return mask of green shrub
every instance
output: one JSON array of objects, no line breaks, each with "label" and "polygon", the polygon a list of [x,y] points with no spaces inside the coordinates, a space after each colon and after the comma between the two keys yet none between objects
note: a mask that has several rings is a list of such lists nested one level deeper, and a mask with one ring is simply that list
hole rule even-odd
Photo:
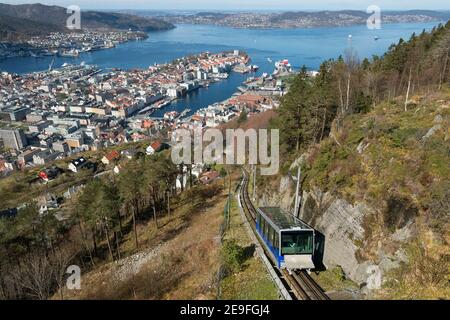
[{"label": "green shrub", "polygon": [[246,259],[245,248],[238,245],[234,239],[232,240],[227,240],[223,243],[222,252],[222,257],[225,264],[228,269],[234,272],[243,270],[243,266]]}]

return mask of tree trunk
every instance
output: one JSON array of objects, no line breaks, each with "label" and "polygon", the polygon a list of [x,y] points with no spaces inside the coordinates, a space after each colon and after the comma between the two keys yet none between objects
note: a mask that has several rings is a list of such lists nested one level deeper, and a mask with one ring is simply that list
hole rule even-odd
[{"label": "tree trunk", "polygon": [[344,112],[344,107],[343,94],[341,86],[341,79],[339,79],[338,82],[338,86],[339,94],[341,109],[342,115]]},{"label": "tree trunk", "polygon": [[153,202],[153,212],[155,224],[157,229],[158,229],[158,223],[156,211],[156,204],[154,199]]},{"label": "tree trunk", "polygon": [[441,90],[443,80],[444,82],[445,80],[446,72],[448,61],[449,52],[447,51],[445,60],[443,68],[442,75],[440,76],[439,85],[439,90]]},{"label": "tree trunk", "polygon": [[346,111],[348,111],[349,106],[350,90],[350,85],[351,75],[349,71],[347,83],[346,101]]},{"label": "tree trunk", "polygon": [[[298,122],[298,129],[297,129],[298,131],[301,126],[301,112],[300,107],[299,105],[297,110]],[[300,146],[300,141],[301,137],[300,136],[300,131],[297,135],[296,146],[296,151],[298,151]]]},{"label": "tree trunk", "polygon": [[93,259],[92,252],[89,247],[87,243],[85,234],[80,221],[79,221],[78,225],[79,227],[82,240],[82,242],[86,250],[88,251],[92,266],[93,267],[95,268],[95,264]]},{"label": "tree trunk", "polygon": [[326,122],[327,113],[327,109],[325,106],[324,111],[324,115],[323,119],[321,133],[319,142],[320,141],[322,141],[324,133],[325,126]]},{"label": "tree trunk", "polygon": [[118,217],[119,227],[120,235],[123,236],[123,229],[121,215],[120,208],[117,212]]},{"label": "tree trunk", "polygon": [[104,227],[104,231],[107,242],[108,248],[110,255],[111,261],[114,261],[114,256],[112,250],[109,234],[108,227],[105,222]]},{"label": "tree trunk", "polygon": [[91,228],[92,238],[93,243],[94,255],[96,255],[97,257],[98,254],[96,238],[95,232],[95,228],[93,227]]},{"label": "tree trunk", "polygon": [[409,96],[411,85],[412,68],[410,68],[408,83],[407,91],[405,101],[404,110],[406,113],[407,109],[407,108]]},{"label": "tree trunk", "polygon": [[133,231],[134,231],[135,244],[135,248],[138,248],[139,245],[138,244],[137,226],[136,223],[136,210],[134,206],[132,209]]},{"label": "tree trunk", "polygon": [[116,246],[117,256],[119,260],[121,259],[120,248],[119,240],[118,231],[117,233],[115,230],[114,235]]},{"label": "tree trunk", "polygon": [[170,191],[168,191],[167,194],[167,208],[168,214],[170,217],[171,212],[170,203]]}]

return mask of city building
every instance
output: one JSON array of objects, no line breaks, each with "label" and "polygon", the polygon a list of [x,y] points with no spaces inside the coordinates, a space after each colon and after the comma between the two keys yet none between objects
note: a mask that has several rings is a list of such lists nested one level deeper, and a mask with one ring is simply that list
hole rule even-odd
[{"label": "city building", "polygon": [[0,129],[0,139],[2,139],[3,143],[6,148],[11,148],[16,150],[20,150],[27,146],[27,140],[23,130],[19,129]]}]

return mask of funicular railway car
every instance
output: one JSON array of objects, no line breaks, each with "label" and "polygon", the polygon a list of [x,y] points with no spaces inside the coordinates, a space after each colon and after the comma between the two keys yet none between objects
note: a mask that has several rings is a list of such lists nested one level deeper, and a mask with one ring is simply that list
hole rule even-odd
[{"label": "funicular railway car", "polygon": [[314,240],[315,234],[314,229],[304,222],[278,207],[263,207],[257,209],[256,226],[258,235],[263,241],[266,248],[270,253],[272,259],[276,262],[279,269],[300,270],[305,269],[309,270],[315,267],[313,262],[314,244]]}]

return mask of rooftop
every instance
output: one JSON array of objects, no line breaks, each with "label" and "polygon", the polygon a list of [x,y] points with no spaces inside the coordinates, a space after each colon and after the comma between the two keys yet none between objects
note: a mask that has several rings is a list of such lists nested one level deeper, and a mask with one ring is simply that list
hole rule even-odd
[{"label": "rooftop", "polygon": [[281,229],[299,228],[301,229],[312,230],[312,228],[308,225],[299,219],[290,214],[279,207],[261,207],[257,209],[264,214],[268,218]]}]

